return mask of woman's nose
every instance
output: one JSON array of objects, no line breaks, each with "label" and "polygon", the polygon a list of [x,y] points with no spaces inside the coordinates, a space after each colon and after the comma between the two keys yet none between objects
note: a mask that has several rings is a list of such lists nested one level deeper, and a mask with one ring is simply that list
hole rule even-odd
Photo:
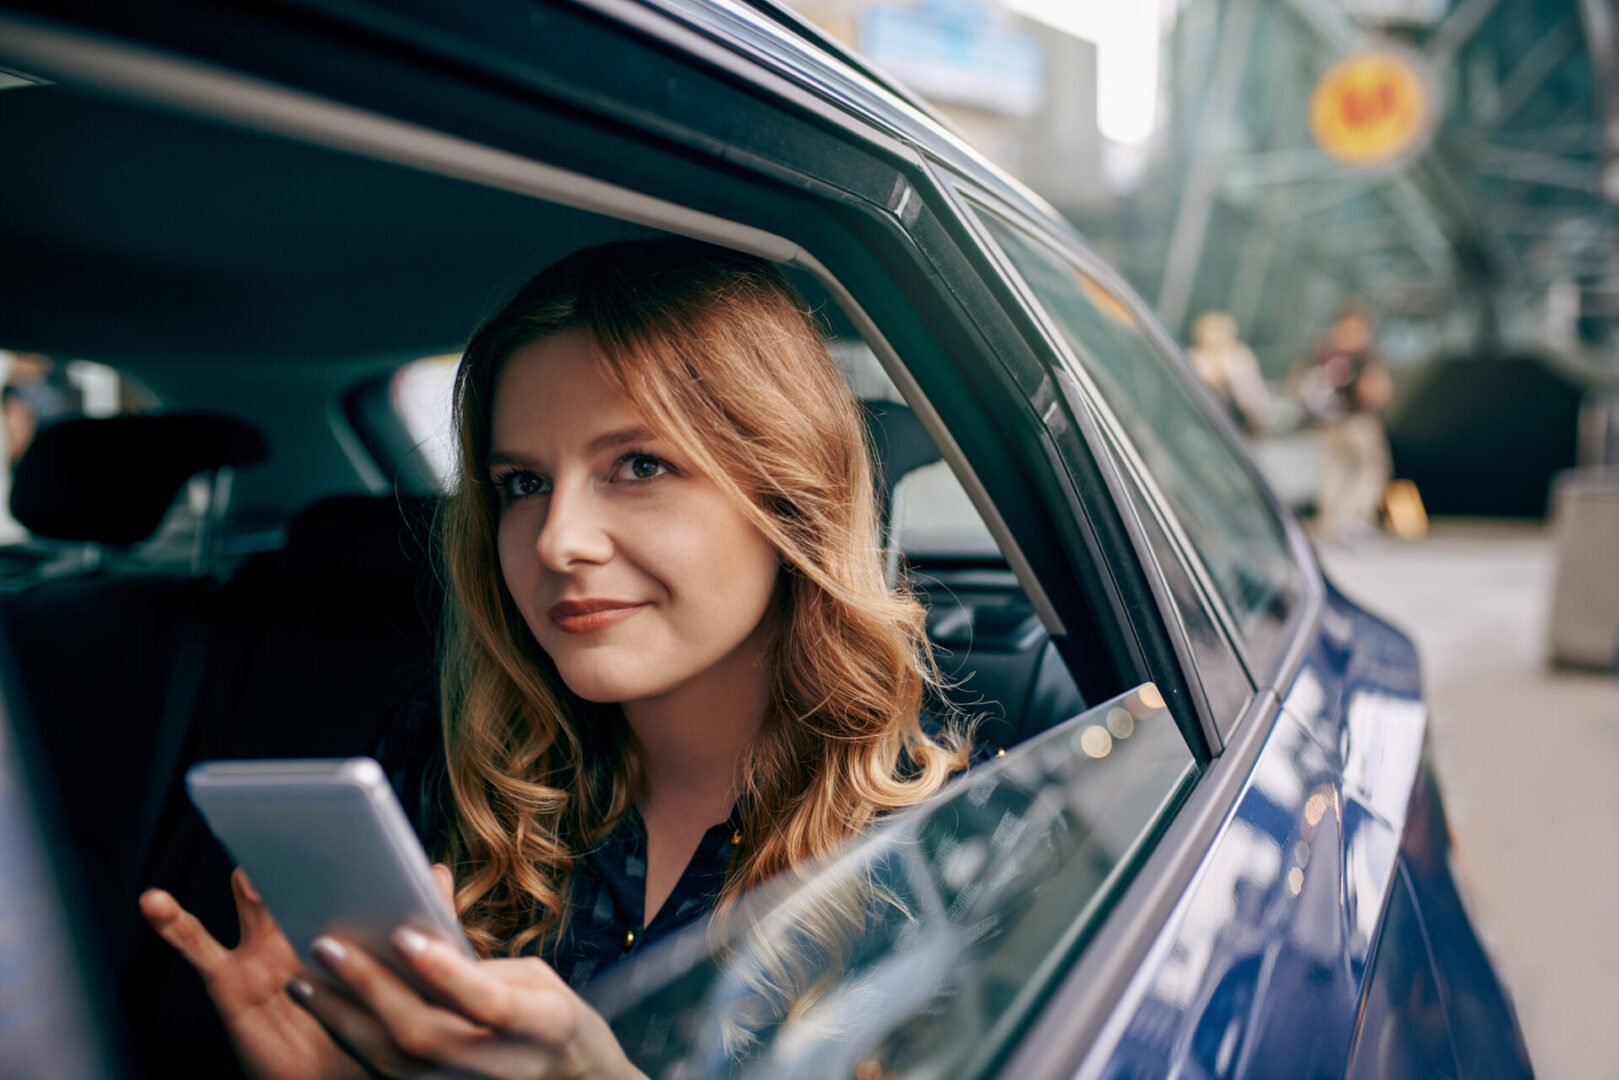
[{"label": "woman's nose", "polygon": [[545,520],[536,539],[536,548],[542,563],[555,572],[567,572],[582,563],[603,563],[612,556],[613,546],[604,521],[599,503],[589,483],[567,483],[557,482],[549,496]]}]

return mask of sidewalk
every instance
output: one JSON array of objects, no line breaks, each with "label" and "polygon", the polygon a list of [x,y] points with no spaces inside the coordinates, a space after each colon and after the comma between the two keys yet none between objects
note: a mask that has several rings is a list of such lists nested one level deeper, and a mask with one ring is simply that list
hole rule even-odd
[{"label": "sidewalk", "polygon": [[1554,671],[1542,662],[1554,556],[1549,530],[1542,526],[1491,522],[1439,522],[1429,539],[1413,544],[1380,537],[1353,551],[1325,546],[1320,553],[1329,575],[1344,592],[1413,636],[1421,653],[1432,720],[1434,755],[1476,924],[1514,998],[1534,1066],[1542,1080],[1619,1080],[1619,807],[1619,678]]}]

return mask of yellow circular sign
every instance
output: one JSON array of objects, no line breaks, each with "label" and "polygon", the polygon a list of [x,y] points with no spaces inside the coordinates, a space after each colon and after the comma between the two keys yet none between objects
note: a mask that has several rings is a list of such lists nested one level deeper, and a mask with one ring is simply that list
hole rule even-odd
[{"label": "yellow circular sign", "polygon": [[1376,50],[1352,55],[1333,65],[1316,84],[1310,102],[1310,125],[1315,141],[1326,154],[1343,163],[1358,166],[1379,165],[1405,155],[1426,139],[1432,127],[1432,101],[1428,86],[1412,60],[1392,51]]}]

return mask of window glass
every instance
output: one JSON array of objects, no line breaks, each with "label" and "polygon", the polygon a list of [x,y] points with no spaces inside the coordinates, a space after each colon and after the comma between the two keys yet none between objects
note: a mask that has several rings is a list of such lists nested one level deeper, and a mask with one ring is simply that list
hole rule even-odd
[{"label": "window glass", "polygon": [[40,429],[57,421],[77,417],[103,417],[151,409],[157,402],[139,383],[111,367],[83,360],[52,357],[37,353],[0,349],[0,476],[0,545],[18,544],[30,540],[29,533],[9,513],[10,476],[15,465],[31,445]]},{"label": "window glass", "polygon": [[1153,510],[1147,504],[1130,469],[1121,463],[1119,469],[1131,498],[1138,507],[1137,516],[1168,596],[1179,617],[1182,631],[1197,670],[1197,680],[1221,737],[1228,736],[1252,697],[1252,687],[1226,635],[1220,628]]},{"label": "window glass", "polygon": [[437,478],[441,487],[447,484],[453,471],[455,458],[452,411],[454,382],[459,356],[441,355],[410,362],[396,369],[389,386],[389,399],[411,438],[415,447]]},{"label": "window glass", "polygon": [[1089,710],[954,782],[934,801],[894,815],[806,879],[756,891],[722,928],[697,926],[602,977],[589,992],[637,1066],[650,1077],[852,1077],[881,1069],[882,1076],[971,1077],[988,1074],[1064,973],[1196,775],[1191,753],[1151,684]]},{"label": "window glass", "polygon": [[1301,574],[1291,555],[1284,527],[1233,449],[1195,401],[1188,386],[1170,367],[1171,362],[1144,334],[1126,305],[1106,288],[1048,248],[987,215],[983,220],[1060,330],[1123,427],[1206,568],[1240,632],[1262,655],[1291,609],[1301,587]]}]

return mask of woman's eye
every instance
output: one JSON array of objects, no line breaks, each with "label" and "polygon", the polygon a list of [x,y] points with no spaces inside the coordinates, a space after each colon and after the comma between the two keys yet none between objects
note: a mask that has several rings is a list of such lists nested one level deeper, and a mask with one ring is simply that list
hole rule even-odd
[{"label": "woman's eye", "polygon": [[667,467],[663,461],[652,455],[638,453],[627,455],[619,463],[616,479],[640,481],[651,480],[667,472]]},{"label": "woman's eye", "polygon": [[519,499],[543,493],[549,488],[546,482],[537,474],[527,471],[517,471],[499,479],[498,483],[503,495],[510,499]]}]

